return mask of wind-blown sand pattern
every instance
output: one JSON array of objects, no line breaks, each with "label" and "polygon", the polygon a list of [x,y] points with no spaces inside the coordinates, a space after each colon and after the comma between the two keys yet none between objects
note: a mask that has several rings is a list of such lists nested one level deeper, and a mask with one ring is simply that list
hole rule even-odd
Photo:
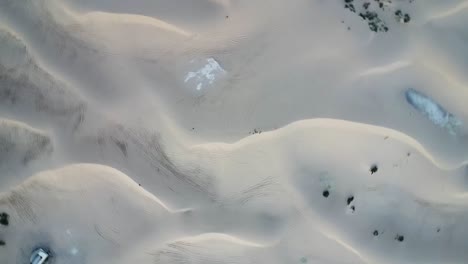
[{"label": "wind-blown sand pattern", "polygon": [[191,1],[173,0],[0,0],[0,263],[13,264],[28,263],[32,251],[41,246],[52,253],[47,263],[95,264],[108,263],[251,264],[468,263],[468,88],[466,43],[468,10],[467,1],[409,0],[260,0],[256,1],[206,0]]}]

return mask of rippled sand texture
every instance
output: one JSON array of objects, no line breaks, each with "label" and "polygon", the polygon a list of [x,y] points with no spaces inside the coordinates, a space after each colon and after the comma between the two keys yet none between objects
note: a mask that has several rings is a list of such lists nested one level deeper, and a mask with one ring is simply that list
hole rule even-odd
[{"label": "rippled sand texture", "polygon": [[28,263],[31,251],[40,246],[52,251],[50,263],[92,264],[165,263],[193,264],[324,263],[468,263],[468,80],[467,73],[468,1],[411,0],[375,1],[355,0],[196,0],[0,0],[0,212],[9,216],[0,220],[0,263],[13,264]]}]

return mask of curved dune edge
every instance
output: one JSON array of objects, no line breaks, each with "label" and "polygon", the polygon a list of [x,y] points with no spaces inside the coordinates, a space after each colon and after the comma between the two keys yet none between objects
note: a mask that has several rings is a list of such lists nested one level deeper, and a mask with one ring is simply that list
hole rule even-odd
[{"label": "curved dune edge", "polygon": [[133,24],[138,25],[147,25],[180,35],[186,37],[192,36],[192,33],[186,31],[176,26],[158,19],[146,16],[133,14],[121,14],[109,13],[97,11],[93,11],[77,16],[81,23],[85,24],[90,22],[103,23]]},{"label": "curved dune edge", "polygon": [[257,248],[268,248],[273,246],[280,241],[274,241],[269,244],[262,244],[246,240],[233,235],[222,233],[203,233],[203,234],[192,236],[181,237],[171,241],[167,241],[166,244],[169,244],[182,241],[185,242],[195,243],[199,243],[207,241],[220,240],[224,241],[243,246]]},{"label": "curved dune edge", "polygon": [[[61,168],[44,171],[32,176],[19,185],[12,189],[17,189],[23,187],[23,186],[34,185],[34,182],[40,181],[50,185],[67,179],[63,179],[63,175],[66,173],[70,181],[82,181],[86,179],[72,177],[74,173],[68,173],[73,170],[78,171],[83,175],[87,175],[84,171],[94,170],[91,176],[96,176],[101,178],[103,182],[119,182],[127,186],[128,190],[135,192],[142,196],[151,200],[166,210],[170,213],[177,213],[186,211],[191,209],[181,209],[175,210],[170,208],[156,196],[137,184],[131,177],[116,169],[106,165],[87,163],[82,163],[76,164],[67,165]],[[112,174],[112,177],[105,177],[107,174]],[[64,186],[60,184],[59,188],[64,188]],[[102,172],[100,174],[96,173],[100,171]],[[93,181],[96,178],[92,178]]]},{"label": "curved dune edge", "polygon": [[146,25],[150,26],[169,32],[186,37],[193,35],[193,34],[177,26],[172,24],[156,18],[143,15],[128,13],[115,13],[99,11],[93,11],[82,13],[75,12],[72,8],[67,5],[63,3],[58,3],[56,0],[55,3],[56,7],[60,7],[61,11],[65,13],[68,18],[73,20],[82,24],[96,23],[100,25],[105,24],[114,24],[119,25],[125,24],[142,25]]},{"label": "curved dune edge", "polygon": [[438,13],[435,14],[429,17],[429,20],[434,20],[446,18],[451,16],[456,15],[461,12],[466,11],[464,10],[468,8],[468,2],[462,2],[454,7],[442,12]]},{"label": "curved dune edge", "polygon": [[358,77],[361,78],[366,77],[372,75],[380,75],[390,73],[407,67],[412,65],[413,63],[410,61],[396,61],[386,65],[373,67],[366,70],[358,74]]},{"label": "curved dune edge", "polygon": [[357,250],[347,243],[343,241],[339,238],[338,237],[331,234],[329,234],[320,230],[326,237],[336,242],[342,246],[346,249],[354,254],[366,263],[371,263],[370,261]]},{"label": "curved dune edge", "polygon": [[43,130],[33,127],[25,123],[15,120],[8,119],[4,118],[0,118],[0,126],[3,127],[7,127],[13,129],[20,129],[26,131],[46,137],[47,136],[47,132]]},{"label": "curved dune edge", "polygon": [[468,159],[456,164],[446,163],[439,160],[432,154],[420,143],[415,139],[406,134],[396,130],[384,127],[344,120],[323,118],[318,118],[316,119],[312,119],[297,121],[289,124],[283,127],[273,131],[265,132],[260,135],[255,135],[246,137],[234,143],[208,143],[191,146],[191,149],[200,149],[221,148],[230,151],[241,148],[246,145],[252,144],[258,140],[266,140],[285,136],[298,130],[306,130],[319,127],[324,128],[343,130],[352,130],[370,134],[379,135],[383,137],[387,136],[400,141],[418,150],[423,156],[429,160],[438,168],[444,170],[455,170],[467,164],[468,164]]}]

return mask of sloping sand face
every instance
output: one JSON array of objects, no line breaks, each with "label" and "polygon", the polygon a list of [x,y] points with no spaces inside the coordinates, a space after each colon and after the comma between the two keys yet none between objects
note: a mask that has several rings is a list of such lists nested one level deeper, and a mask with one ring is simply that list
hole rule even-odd
[{"label": "sloping sand face", "polygon": [[465,1],[379,0],[333,0],[255,1],[205,0],[196,1],[162,0],[80,0],[0,1],[0,263],[28,263],[31,252],[40,247],[52,253],[48,263],[162,263],[467,263],[468,215],[468,107],[466,29],[468,6]]}]

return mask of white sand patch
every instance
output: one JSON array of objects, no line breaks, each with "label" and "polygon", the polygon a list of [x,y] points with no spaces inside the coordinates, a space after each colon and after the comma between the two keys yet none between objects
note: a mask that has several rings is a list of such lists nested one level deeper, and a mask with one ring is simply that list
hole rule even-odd
[{"label": "white sand patch", "polygon": [[430,98],[423,94],[413,89],[408,89],[405,93],[407,101],[415,108],[432,122],[438,126],[442,127],[447,129],[450,134],[455,135],[457,131],[462,124],[461,120],[460,120],[452,114],[446,111],[445,109]]},{"label": "white sand patch", "polygon": [[77,255],[79,252],[80,251],[76,248],[74,247],[70,250],[70,254],[75,255]]},{"label": "white sand patch", "polygon": [[200,69],[194,72],[192,71],[188,72],[184,80],[185,83],[191,82],[192,83],[196,83],[196,90],[200,91],[204,88],[214,83],[216,79],[220,77],[226,73],[224,69],[220,65],[214,58],[209,58],[205,60],[206,64]]}]

